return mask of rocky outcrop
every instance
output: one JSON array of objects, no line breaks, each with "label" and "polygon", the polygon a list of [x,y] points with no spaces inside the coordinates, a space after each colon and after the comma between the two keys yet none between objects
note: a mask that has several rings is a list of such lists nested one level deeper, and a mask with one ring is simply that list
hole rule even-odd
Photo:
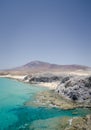
[{"label": "rocky outcrop", "polygon": [[31,82],[49,82],[58,81],[60,79],[56,76],[51,76],[53,77],[33,77],[28,81]]},{"label": "rocky outcrop", "polygon": [[30,83],[39,83],[43,82],[46,83],[53,82],[60,81],[62,77],[60,76],[58,76],[50,74],[39,74],[31,76],[29,75],[24,78],[24,81],[28,81]]},{"label": "rocky outcrop", "polygon": [[80,76],[74,75],[76,76],[70,75],[55,75],[48,73],[44,74],[44,73],[40,74],[32,75],[31,76],[29,75],[24,78],[25,83],[27,81],[29,83],[35,83],[33,84],[39,83],[37,84],[44,83],[42,84],[47,83],[51,83],[52,86],[53,81],[56,85],[57,84],[55,88],[56,93],[58,93],[61,97],[65,99],[69,99],[73,102],[74,101],[76,103],[82,103],[79,105],[76,104],[76,106],[80,106],[91,107],[91,76]]},{"label": "rocky outcrop", "polygon": [[71,77],[64,77],[61,81],[57,88],[56,87],[56,92],[60,94],[59,95],[63,96],[74,101],[81,102],[90,103],[91,105],[91,76],[87,77],[73,76]]}]

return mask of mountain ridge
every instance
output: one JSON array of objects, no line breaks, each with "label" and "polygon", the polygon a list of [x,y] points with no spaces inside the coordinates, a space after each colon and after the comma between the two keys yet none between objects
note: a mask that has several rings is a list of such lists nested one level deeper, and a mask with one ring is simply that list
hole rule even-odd
[{"label": "mountain ridge", "polygon": [[48,69],[46,68],[51,69],[67,69],[65,70],[70,69],[76,69],[74,70],[78,69],[81,70],[79,69],[84,70],[91,69],[91,67],[87,67],[89,66],[75,64],[65,65],[56,64],[47,62],[35,60],[35,61],[28,62],[28,63],[19,67],[17,67],[9,70],[18,70],[31,69],[44,68]]},{"label": "mountain ridge", "polygon": [[3,71],[3,72],[7,73],[6,72],[10,74],[29,74],[33,73],[48,72],[65,72],[70,71],[68,72],[81,71],[89,71],[90,70],[91,72],[91,67],[86,66],[82,65],[73,64],[69,65],[62,65],[50,63],[42,61],[35,60],[35,61],[28,62],[28,63],[18,67]]}]

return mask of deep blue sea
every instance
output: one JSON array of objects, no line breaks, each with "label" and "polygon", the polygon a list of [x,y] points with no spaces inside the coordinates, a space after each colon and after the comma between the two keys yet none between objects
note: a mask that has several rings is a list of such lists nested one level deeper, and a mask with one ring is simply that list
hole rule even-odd
[{"label": "deep blue sea", "polygon": [[[35,98],[36,94],[42,91],[45,91],[46,89],[46,88],[33,85],[30,85],[26,84],[10,79],[4,78],[0,78],[0,130],[29,130],[29,126],[30,126],[30,130],[50,130],[54,129],[52,128],[55,124],[57,120],[58,119],[62,117],[69,116],[67,117],[81,116],[85,116],[85,115],[90,113],[90,110],[83,108],[83,109],[67,110],[61,110],[57,108],[52,108],[33,106],[28,106],[30,107],[24,106],[24,103],[29,100],[30,101],[31,99],[31,102],[35,100]],[[76,113],[77,111],[77,115],[72,114],[75,112]]]}]

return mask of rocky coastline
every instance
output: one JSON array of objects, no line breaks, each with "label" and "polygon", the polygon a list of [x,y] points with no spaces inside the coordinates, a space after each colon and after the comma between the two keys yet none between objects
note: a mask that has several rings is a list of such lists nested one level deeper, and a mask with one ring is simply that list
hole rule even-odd
[{"label": "rocky coastline", "polygon": [[[32,105],[52,107],[56,107],[58,108],[67,110],[77,108],[90,108],[91,110],[91,77],[90,75],[86,76],[70,75],[66,75],[55,77],[54,78],[52,74],[51,76],[46,78],[46,77],[42,75],[42,77],[40,76],[36,76],[29,78],[27,75],[26,80],[30,82],[29,83],[37,84],[42,84],[42,85],[47,83],[48,84],[46,85],[51,84],[51,88],[49,91],[47,91],[40,93],[37,96],[36,94],[36,99],[34,103],[32,103]],[[53,121],[57,122],[55,126],[51,129],[64,130],[91,130],[91,116],[89,112],[89,115],[88,115],[84,117],[80,117],[72,118],[68,117],[60,118],[56,120],[56,119]],[[28,102],[24,104],[28,106],[31,105],[31,102]],[[56,86],[55,88],[53,87],[52,86],[55,82]],[[33,126],[30,126],[30,130],[32,128]],[[74,114],[76,114],[75,112]]]},{"label": "rocky coastline", "polygon": [[36,97],[38,99],[39,99],[41,105],[42,105],[41,103],[46,104],[46,102],[49,102],[49,104],[53,105],[60,108],[66,109],[70,109],[78,107],[86,107],[91,108],[91,75],[82,76],[76,75],[56,75],[48,73],[37,73],[39,74],[29,75],[25,75],[19,76],[21,75],[8,75],[0,76],[1,77],[11,78],[22,82],[30,84],[34,84],[38,86],[47,87],[49,88],[49,91],[43,93],[39,93]]},{"label": "rocky coastline", "polygon": [[[34,104],[42,106],[47,105],[49,107],[57,107],[63,109],[72,109],[80,107],[89,108],[91,108],[91,76],[86,76],[68,75],[59,75],[41,74],[42,75],[38,74],[39,75],[30,76],[26,76],[23,81],[32,84],[34,84],[46,87],[50,88],[49,89],[49,90],[38,94],[37,96],[36,94],[36,102],[35,100]],[[31,103],[29,102],[25,104],[28,105]]]},{"label": "rocky coastline", "polygon": [[[40,93],[37,94],[34,102],[29,101],[24,104],[26,106],[34,105],[35,106],[41,106],[54,107],[67,110],[77,108],[90,108],[91,110],[91,75],[82,76],[74,75],[62,75],[44,74],[39,74],[35,75],[31,75],[15,76],[10,75],[6,76],[0,76],[2,77],[11,78],[25,83],[38,85],[50,88],[47,91]],[[58,126],[56,123],[55,129],[57,128],[58,130],[62,129],[63,130],[91,130],[91,116],[90,114],[85,117],[69,118],[68,117],[62,118],[57,121],[58,122]],[[32,128],[29,125],[30,129]]]}]

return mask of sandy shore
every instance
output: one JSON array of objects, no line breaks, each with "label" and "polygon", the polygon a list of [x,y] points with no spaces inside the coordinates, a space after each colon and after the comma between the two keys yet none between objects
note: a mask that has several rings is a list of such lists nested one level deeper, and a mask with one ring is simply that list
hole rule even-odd
[{"label": "sandy shore", "polygon": [[0,75],[0,77],[10,78],[19,80],[23,80],[25,76],[24,74],[24,76],[16,75]]},{"label": "sandy shore", "polygon": [[60,82],[55,82],[47,83],[41,82],[43,83],[38,83],[38,86],[48,87],[49,89],[54,90],[55,90],[57,86],[58,86]]},{"label": "sandy shore", "polygon": [[[47,87],[52,90],[56,89],[57,85],[58,87],[59,82],[53,82],[49,83],[45,82],[47,83],[42,82],[40,83],[36,83],[38,86]],[[0,77],[1,77],[5,78],[3,77],[8,78],[15,79],[21,81],[25,82],[23,83],[28,83],[28,81],[23,81],[23,80],[26,75],[21,76],[19,75],[0,75]]]}]

